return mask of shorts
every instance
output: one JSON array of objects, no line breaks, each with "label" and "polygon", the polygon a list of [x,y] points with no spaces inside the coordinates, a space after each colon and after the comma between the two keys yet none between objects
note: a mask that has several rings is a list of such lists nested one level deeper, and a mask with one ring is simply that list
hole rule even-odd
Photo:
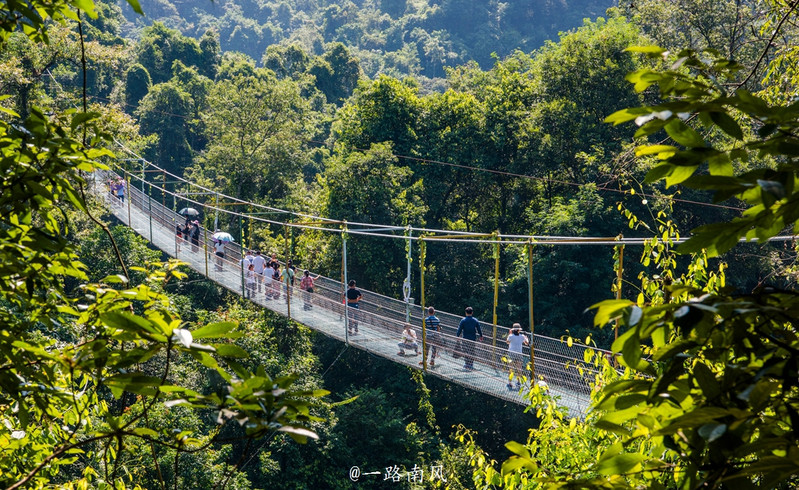
[{"label": "shorts", "polygon": [[511,362],[518,362],[524,364],[525,360],[529,360],[529,358],[522,353],[519,352],[509,351],[506,354],[507,359]]}]

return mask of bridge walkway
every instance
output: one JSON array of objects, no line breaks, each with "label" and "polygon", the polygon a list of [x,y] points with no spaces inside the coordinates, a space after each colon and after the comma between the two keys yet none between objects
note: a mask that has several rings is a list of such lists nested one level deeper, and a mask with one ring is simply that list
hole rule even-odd
[{"label": "bridge walkway", "polygon": [[[279,291],[280,299],[271,299],[264,288],[249,297],[250,301],[352,346],[409,367],[420,369],[421,354],[398,356],[398,345],[407,316],[416,333],[421,348],[422,308],[363,289],[362,307],[353,319],[358,325],[358,335],[350,335],[346,333],[341,282],[321,275],[312,294],[290,287],[288,301],[284,290]],[[240,245],[232,243],[226,244],[226,258],[220,261],[213,255],[212,230],[203,229],[199,247],[176,238],[176,225],[184,223],[185,218],[139,189],[131,186],[124,202],[110,194],[105,182],[118,176],[109,172],[95,176],[93,192],[106,203],[115,216],[168,255],[187,263],[189,267],[237,295],[250,296],[244,286]],[[480,321],[485,340],[474,343],[475,370],[464,369],[464,359],[456,359],[453,354],[458,341],[455,336],[461,316],[436,310],[441,323],[443,345],[433,368],[428,367],[427,372],[444,380],[515,403],[526,404],[523,392],[531,381],[527,380],[521,390],[508,387],[506,328],[498,325],[496,347],[492,338],[493,325]],[[575,414],[584,414],[589,406],[590,382],[597,373],[582,361],[585,347],[577,344],[569,346],[562,340],[534,334],[535,382],[545,382],[550,392]],[[529,360],[529,349],[525,347],[525,356]],[[273,297],[279,290],[269,289]]]}]

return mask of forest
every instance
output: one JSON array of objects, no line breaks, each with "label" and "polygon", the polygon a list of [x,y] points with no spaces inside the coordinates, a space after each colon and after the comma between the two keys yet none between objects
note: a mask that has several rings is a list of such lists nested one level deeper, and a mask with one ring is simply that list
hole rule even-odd
[{"label": "forest", "polygon": [[[0,4],[0,483],[4,488],[794,488],[799,485],[799,296],[797,294],[799,2],[793,0],[641,0],[614,4],[592,1],[8,1]],[[602,373],[592,380],[591,410],[572,414],[535,379],[524,379],[525,408],[346,346],[226,291],[174,259],[125,226],[88,190],[93,177],[108,169],[138,175],[179,193],[190,190],[180,182],[144,172],[145,162],[202,186],[276,210],[342,221],[522,237],[640,238],[644,245],[606,247],[532,245],[528,248],[441,243],[426,248],[424,305],[418,304],[421,287],[417,271],[409,294],[419,306],[458,313],[470,305],[485,322],[495,307],[498,324],[588,346],[584,361]],[[356,237],[348,245],[347,273],[360,287],[397,299],[402,297],[408,251],[401,240]],[[313,232],[292,234],[291,255],[299,267],[338,278],[343,235]],[[283,253],[287,236],[279,225],[246,230],[230,215],[215,224],[259,250]],[[352,481],[351,466],[380,470],[380,477]],[[535,270],[535,300],[528,301],[528,260]],[[438,469],[411,481],[412,468]]]}]

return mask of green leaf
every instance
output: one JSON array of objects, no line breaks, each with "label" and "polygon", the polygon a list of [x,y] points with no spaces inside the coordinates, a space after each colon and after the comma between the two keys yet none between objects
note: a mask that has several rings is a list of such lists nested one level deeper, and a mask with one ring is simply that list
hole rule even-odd
[{"label": "green leaf", "polygon": [[502,474],[511,474],[521,469],[525,469],[531,471],[535,471],[538,467],[531,459],[512,456],[507,460],[503,462],[501,469]]},{"label": "green leaf", "polygon": [[[80,125],[97,118],[101,115],[97,112],[77,112],[72,118],[70,126],[73,131]],[[90,0],[85,0],[85,3],[93,4]],[[82,1],[80,0],[73,0],[76,1]]]},{"label": "green leaf", "polygon": [[531,454],[528,448],[524,445],[515,441],[509,441],[505,443],[505,447],[511,452],[515,455],[524,458],[530,458]]},{"label": "green leaf", "polygon": [[724,112],[710,112],[710,118],[720,129],[730,136],[738,140],[743,140],[743,133],[737,122],[728,114]]},{"label": "green leaf", "polygon": [[624,51],[640,53],[645,54],[653,54],[659,56],[666,52],[666,49],[660,47],[655,45],[647,45],[645,46],[637,45],[626,47]]},{"label": "green leaf", "polygon": [[634,303],[628,300],[606,300],[593,305],[588,309],[596,309],[597,311],[594,320],[594,325],[602,327],[611,321],[611,320],[620,316],[627,307],[634,304]]},{"label": "green leaf", "polygon": [[719,383],[718,383],[714,374],[704,363],[698,362],[694,366],[693,373],[697,382],[708,400],[716,399],[721,393],[721,389]]},{"label": "green leaf", "polygon": [[129,313],[115,311],[101,314],[100,319],[106,326],[132,332],[140,332],[144,331],[154,333],[158,333],[158,330],[154,327],[153,323],[146,319]]},{"label": "green leaf", "polygon": [[665,178],[666,183],[666,187],[670,187],[674,185],[680,184],[692,176],[696,170],[697,170],[698,166],[673,166],[670,173]]},{"label": "green leaf", "polygon": [[670,145],[656,145],[641,146],[637,147],[635,151],[637,156],[644,156],[648,155],[657,154],[659,158],[663,159],[674,154],[678,150],[677,147]]},{"label": "green leaf", "polygon": [[622,358],[627,365],[633,368],[637,367],[642,355],[642,351],[639,336],[635,334],[629,336],[624,343],[622,350]]},{"label": "green leaf", "polygon": [[133,429],[132,432],[137,435],[143,436],[158,437],[158,433],[155,431],[151,429],[142,427],[138,427]]},{"label": "green leaf", "polygon": [[656,166],[648,171],[645,178],[645,183],[653,183],[663,179],[673,171],[674,165],[666,164],[663,164]]},{"label": "green leaf", "polygon": [[711,176],[718,176],[731,177],[734,171],[731,160],[727,154],[724,153],[707,159]]},{"label": "green leaf", "polygon": [[641,115],[648,114],[650,111],[644,108],[633,108],[629,109],[625,109],[617,111],[610,115],[605,118],[604,122],[610,123],[617,125],[628,122],[634,120]]},{"label": "green leaf", "polygon": [[277,429],[278,431],[288,433],[296,442],[301,443],[306,443],[309,437],[315,440],[318,439],[318,435],[314,432],[306,428],[297,426],[292,426],[284,425]]},{"label": "green leaf", "polygon": [[675,141],[683,146],[691,148],[696,147],[701,147],[705,146],[705,140],[692,128],[679,119],[673,119],[666,124],[664,128],[669,136]]},{"label": "green leaf", "polygon": [[596,471],[601,474],[608,475],[623,475],[640,470],[641,463],[647,459],[644,455],[636,453],[630,454],[625,452],[599,462],[596,467]]},{"label": "green leaf", "polygon": [[137,14],[142,15],[144,15],[143,11],[140,5],[138,0],[126,0],[127,2]]},{"label": "green leaf", "polygon": [[191,332],[194,339],[213,338],[219,338],[223,337],[227,338],[231,338],[228,334],[237,328],[238,324],[234,322],[218,322],[214,323],[211,323]]},{"label": "green leaf", "polygon": [[245,350],[238,346],[233,344],[210,344],[216,348],[217,354],[223,357],[242,358],[246,358],[250,356]]}]

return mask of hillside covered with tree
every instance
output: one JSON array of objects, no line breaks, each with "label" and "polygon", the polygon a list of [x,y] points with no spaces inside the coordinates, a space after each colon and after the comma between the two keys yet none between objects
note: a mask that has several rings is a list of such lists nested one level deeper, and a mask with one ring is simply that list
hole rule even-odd
[{"label": "hillside covered with tree", "polygon": [[[117,4],[74,0],[32,1],[35,11],[11,2],[0,6],[0,346],[0,483],[7,488],[351,488],[348,467],[441,466],[448,480],[429,484],[432,488],[793,488],[798,480],[799,354],[796,243],[767,239],[796,233],[797,211],[797,3],[772,0],[644,0],[609,8],[590,2],[154,2]],[[144,160],[216,191],[270,207],[343,221],[533,237],[638,237],[647,243],[623,249],[534,244],[531,258],[522,246],[430,244],[425,253],[426,303],[446,312],[470,305],[485,320],[495,304],[494,264],[498,264],[497,323],[524,322],[534,305],[536,333],[613,350],[608,356],[588,349],[584,361],[599,369],[592,409],[584,418],[568,412],[534,379],[523,379],[528,411],[353,350],[236,297],[168,258],[121,224],[88,191],[88,182],[105,169],[131,173],[181,194],[190,189],[160,173],[139,173]],[[407,256],[404,241],[353,236],[347,269],[363,288],[400,298]],[[341,269],[341,236],[308,230],[292,235],[290,255],[300,266],[336,278]],[[283,253],[289,241],[282,226],[266,223],[247,231],[251,247]],[[222,215],[217,226],[245,239],[235,217]],[[534,304],[528,303],[528,262],[536,271]],[[405,482],[374,482],[373,488],[416,488]],[[418,302],[420,285],[415,276],[411,294]],[[197,198],[213,206],[213,195]]]},{"label": "hillside covered with tree", "polygon": [[143,0],[141,4],[146,14],[138,17],[130,8],[125,9],[125,17],[129,24],[123,28],[127,35],[135,33],[142,27],[156,21],[198,40],[210,29],[218,32],[222,50],[242,52],[260,63],[268,47],[297,45],[311,55],[321,55],[330,43],[343,43],[359,61],[366,77],[373,78],[380,74],[401,78],[407,75],[429,79],[445,78],[444,67],[453,67],[475,61],[484,68],[491,67],[494,53],[501,59],[518,49],[528,52],[557,37],[558,33],[579,26],[585,18],[601,16],[613,3],[609,0],[508,1],[484,0],[380,0],[338,1],[314,0],[297,2],[277,1],[240,1],[190,2],[163,0]]}]

